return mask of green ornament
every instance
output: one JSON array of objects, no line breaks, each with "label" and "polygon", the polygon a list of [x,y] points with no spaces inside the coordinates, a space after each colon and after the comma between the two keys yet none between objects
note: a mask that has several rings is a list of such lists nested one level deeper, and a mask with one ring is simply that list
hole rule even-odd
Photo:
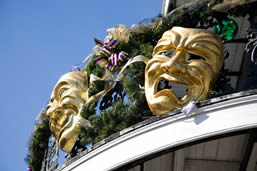
[{"label": "green ornament", "polygon": [[224,40],[227,41],[232,40],[236,35],[238,31],[238,26],[236,22],[237,21],[233,21],[235,20],[228,18],[230,19],[224,20],[222,20],[222,24],[218,24],[214,26],[214,32],[218,34],[222,34],[225,35]]}]

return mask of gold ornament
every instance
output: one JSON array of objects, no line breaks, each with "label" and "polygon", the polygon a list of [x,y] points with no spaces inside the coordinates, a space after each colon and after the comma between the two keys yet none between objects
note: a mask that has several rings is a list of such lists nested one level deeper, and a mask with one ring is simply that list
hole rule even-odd
[{"label": "gold ornament", "polygon": [[[119,41],[122,42],[128,43],[130,34],[129,30],[127,26],[121,24],[117,24],[116,27],[117,28],[110,28],[106,30],[109,36],[110,36],[114,39]],[[108,35],[106,39],[110,38],[108,37]]]},{"label": "gold ornament", "polygon": [[177,27],[164,33],[162,37],[158,42],[153,52],[153,58],[147,63],[145,71],[145,91],[147,102],[152,112],[158,115],[163,114],[169,111],[180,108],[187,104],[189,102],[195,100],[203,100],[207,98],[223,64],[224,58],[224,45],[218,36],[214,33],[208,30],[200,29],[196,29]]},{"label": "gold ornament", "polygon": [[80,116],[80,111],[83,104],[85,104],[88,99],[88,78],[87,73],[78,71],[72,72],[66,74],[61,77],[55,86],[53,90],[49,104],[47,105],[46,112],[48,118],[50,122],[50,129],[53,134],[56,138],[59,144],[59,148],[66,152],[71,152],[74,145],[77,140],[79,133],[79,129],[82,127],[89,127],[91,126],[89,121],[85,119]]}]

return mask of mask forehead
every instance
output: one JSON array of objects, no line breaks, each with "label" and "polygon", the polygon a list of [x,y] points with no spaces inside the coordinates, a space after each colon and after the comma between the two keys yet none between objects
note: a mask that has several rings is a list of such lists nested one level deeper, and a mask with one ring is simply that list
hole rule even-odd
[{"label": "mask forehead", "polygon": [[153,51],[153,56],[152,54],[153,58],[158,52],[166,50],[175,49],[176,49],[176,47],[180,44],[181,38],[180,34],[172,30],[169,30],[164,33],[162,37],[158,42]]},{"label": "mask forehead", "polygon": [[218,72],[222,66],[224,58],[224,46],[221,40],[216,34],[211,31],[204,29],[185,28],[179,27],[173,27],[172,30],[166,31],[158,42],[153,52],[153,58],[159,53],[157,52],[173,50],[175,51],[177,49],[202,56],[206,58],[207,60],[213,68],[215,72]]}]

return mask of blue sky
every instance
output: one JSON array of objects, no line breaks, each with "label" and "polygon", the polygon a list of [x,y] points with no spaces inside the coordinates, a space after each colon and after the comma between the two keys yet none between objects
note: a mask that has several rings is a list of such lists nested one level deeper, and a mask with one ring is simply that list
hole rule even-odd
[{"label": "blue sky", "polygon": [[0,130],[2,130],[2,135],[0,141],[0,170],[17,171],[26,170],[27,166],[24,160],[28,150],[26,143],[29,136],[34,129],[35,119],[39,112],[47,103],[53,87],[61,75],[67,72],[71,71],[72,66],[81,63],[95,45],[92,37],[103,40],[106,35],[106,29],[114,27],[118,24],[132,25],[146,18],[154,17],[161,12],[162,4],[162,0],[132,0],[128,1],[114,0],[91,1],[81,0],[0,0],[0,76],[1,80],[0,83],[1,96],[0,100],[1,110],[1,118]]}]

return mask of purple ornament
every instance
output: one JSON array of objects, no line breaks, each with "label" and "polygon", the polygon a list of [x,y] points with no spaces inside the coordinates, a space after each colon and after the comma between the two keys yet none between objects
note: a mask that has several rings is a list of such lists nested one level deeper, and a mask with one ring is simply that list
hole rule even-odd
[{"label": "purple ornament", "polygon": [[32,169],[31,168],[27,168],[27,171],[32,171]]}]

